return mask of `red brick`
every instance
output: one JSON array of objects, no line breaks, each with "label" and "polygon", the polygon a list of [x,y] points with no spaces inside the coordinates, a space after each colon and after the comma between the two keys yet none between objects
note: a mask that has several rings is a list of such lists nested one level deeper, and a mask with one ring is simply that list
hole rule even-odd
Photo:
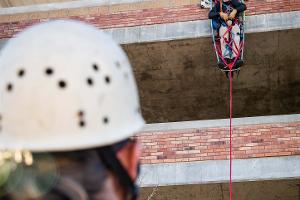
[{"label": "red brick", "polygon": [[267,157],[271,157],[278,156],[278,153],[265,153],[266,158]]},{"label": "red brick", "polygon": [[252,154],[253,157],[265,157],[265,154],[263,153],[259,153],[255,154]]},{"label": "red brick", "polygon": [[278,152],[278,156],[287,156],[292,155],[292,152]]},{"label": "red brick", "polygon": [[216,160],[224,160],[228,157],[224,155],[221,156],[215,156],[213,157],[215,161]]},{"label": "red brick", "polygon": [[176,162],[176,159],[164,159],[163,162],[166,163],[172,163]]},{"label": "red brick", "polygon": [[190,162],[195,161],[200,161],[202,159],[198,157],[194,157],[196,158],[188,158],[188,161],[192,161]]}]

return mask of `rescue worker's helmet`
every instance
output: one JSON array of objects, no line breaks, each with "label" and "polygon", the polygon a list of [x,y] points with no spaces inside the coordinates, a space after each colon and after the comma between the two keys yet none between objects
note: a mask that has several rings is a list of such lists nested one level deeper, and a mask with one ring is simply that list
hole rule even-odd
[{"label": "rescue worker's helmet", "polygon": [[26,150],[34,152],[77,150],[110,145],[129,137],[142,128],[144,121],[141,115],[137,88],[132,69],[127,56],[118,44],[109,36],[101,30],[81,22],[62,20],[47,22],[32,27],[19,34],[8,42],[0,54],[0,150]]}]

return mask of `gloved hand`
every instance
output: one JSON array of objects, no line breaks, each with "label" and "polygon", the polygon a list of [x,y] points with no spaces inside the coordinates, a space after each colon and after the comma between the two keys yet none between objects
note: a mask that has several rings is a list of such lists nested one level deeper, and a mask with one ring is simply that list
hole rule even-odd
[{"label": "gloved hand", "polygon": [[229,17],[228,14],[224,13],[225,12],[220,12],[219,14],[221,18],[225,21],[227,21]]},{"label": "gloved hand", "polygon": [[226,22],[228,26],[231,26],[232,24],[232,20],[229,20]]},{"label": "gloved hand", "polygon": [[234,19],[237,13],[237,10],[235,9],[233,9],[229,16],[229,19]]}]

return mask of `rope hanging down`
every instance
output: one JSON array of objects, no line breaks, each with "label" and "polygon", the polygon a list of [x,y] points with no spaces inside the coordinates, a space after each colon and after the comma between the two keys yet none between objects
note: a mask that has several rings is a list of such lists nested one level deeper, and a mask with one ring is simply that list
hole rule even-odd
[{"label": "rope hanging down", "polygon": [[232,92],[232,69],[230,69],[230,187],[229,185],[230,191],[230,200],[232,200],[232,187],[233,189],[232,184],[232,95],[233,97]]},{"label": "rope hanging down", "polygon": [[229,155],[230,159],[230,179],[229,186],[230,196],[230,200],[232,200],[233,187],[232,180],[232,159],[232,153],[233,155],[232,146],[233,146],[232,141],[233,136],[232,135],[233,131],[232,122],[233,104],[233,69],[233,65],[228,65],[229,70],[229,74],[230,90],[230,123],[230,151]]},{"label": "rope hanging down", "polygon": [[[232,200],[233,192],[232,174],[233,168],[233,129],[232,125],[233,101],[233,73],[235,72],[239,74],[240,67],[243,66],[245,37],[244,28],[245,15],[244,11],[247,9],[245,3],[244,5],[243,0],[211,0],[210,5],[209,19],[211,19],[211,23],[212,37],[215,51],[218,63],[217,64],[218,68],[226,74],[230,81],[230,149],[229,155],[230,163],[230,178],[229,186],[230,196],[230,200]],[[201,7],[208,7],[208,0],[201,0]]]}]

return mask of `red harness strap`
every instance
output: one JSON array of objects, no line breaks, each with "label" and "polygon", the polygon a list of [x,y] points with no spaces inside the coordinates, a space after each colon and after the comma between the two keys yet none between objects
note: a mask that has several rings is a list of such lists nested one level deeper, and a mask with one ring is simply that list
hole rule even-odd
[{"label": "red harness strap", "polygon": [[233,97],[232,92],[232,71],[230,68],[230,200],[232,200],[232,187],[233,189],[232,184],[232,95]]}]

